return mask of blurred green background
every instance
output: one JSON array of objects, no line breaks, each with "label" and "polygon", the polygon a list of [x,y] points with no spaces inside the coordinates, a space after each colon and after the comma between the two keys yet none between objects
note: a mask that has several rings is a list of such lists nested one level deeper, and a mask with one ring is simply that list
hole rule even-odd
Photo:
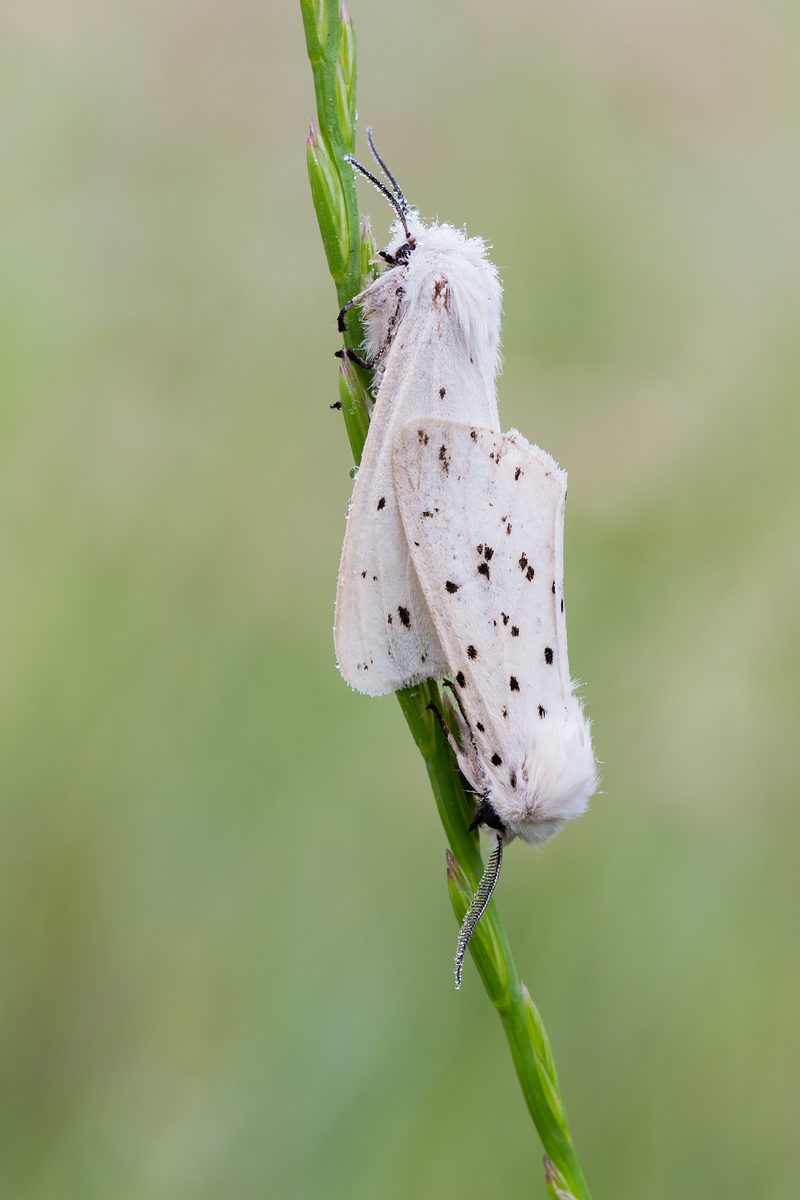
[{"label": "blurred green background", "polygon": [[[335,302],[307,190],[303,144],[314,101],[299,14],[292,2],[38,3],[4,5],[0,49],[0,234],[1,524],[0,1193],[15,1200],[252,1200],[388,1200],[544,1196],[539,1154],[499,1028],[470,963],[460,995],[451,989],[455,928],[444,884],[444,843],[424,774],[394,700],[357,697],[336,674],[330,625],[351,463],[336,399]],[[584,680],[604,782],[590,814],[540,853],[513,846],[498,895],[518,964],[548,1026],[581,1161],[597,1200],[797,1196],[798,912],[798,381],[800,377],[800,13],[793,3],[700,2],[352,3],[360,62],[360,109],[412,202],[489,239],[505,283],[503,421],[549,449],[571,473],[566,545],[571,668]],[[381,242],[390,216],[367,186],[360,193]]]}]

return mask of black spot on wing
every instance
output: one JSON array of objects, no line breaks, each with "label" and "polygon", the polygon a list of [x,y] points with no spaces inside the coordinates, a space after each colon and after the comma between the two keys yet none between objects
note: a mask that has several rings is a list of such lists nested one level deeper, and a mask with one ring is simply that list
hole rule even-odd
[{"label": "black spot on wing", "polygon": [[467,648],[467,653],[470,659],[473,659],[477,658],[478,654],[476,647],[470,643]]},{"label": "black spot on wing", "polygon": [[482,561],[478,566],[477,571],[481,574],[485,576],[488,581],[490,578],[490,569],[488,564],[486,561]]},{"label": "black spot on wing", "polygon": [[459,671],[456,675],[456,681],[462,689],[466,686],[466,681],[463,672]]},{"label": "black spot on wing", "polygon": [[519,637],[519,628],[516,626],[512,626],[510,632],[512,637]]},{"label": "black spot on wing", "polygon": [[481,732],[485,732],[485,728],[483,724],[481,722],[477,722],[476,725],[476,729]]},{"label": "black spot on wing", "polygon": [[405,628],[410,628],[411,623],[409,610],[402,606],[398,606],[397,612],[401,622]]},{"label": "black spot on wing", "polygon": [[538,705],[538,713],[539,717],[543,719],[546,715],[546,709],[542,705]]},{"label": "black spot on wing", "polygon": [[518,481],[522,472],[521,468],[517,467],[515,471],[514,477],[515,481]]},{"label": "black spot on wing", "polygon": [[520,690],[519,684],[517,678],[513,675],[512,675],[509,682],[510,690],[519,692]]},{"label": "black spot on wing", "polygon": [[546,647],[544,651],[544,657],[546,665],[552,665],[553,661],[553,651],[551,647]]},{"label": "black spot on wing", "polygon": [[381,511],[384,507],[386,502],[385,497],[381,497],[377,504],[377,511]]},{"label": "black spot on wing", "polygon": [[444,398],[446,394],[446,389],[442,386],[439,390],[439,394],[440,398]]},{"label": "black spot on wing", "polygon": [[418,442],[423,445],[427,445],[429,440],[428,435],[423,428],[417,430],[418,436]]},{"label": "black spot on wing", "polygon": [[449,580],[445,582],[445,588],[448,593],[452,594],[456,593],[459,589],[460,585],[452,581]]},{"label": "black spot on wing", "polygon": [[495,752],[491,758],[491,762],[494,766],[498,766],[502,765],[502,759],[499,754]]}]

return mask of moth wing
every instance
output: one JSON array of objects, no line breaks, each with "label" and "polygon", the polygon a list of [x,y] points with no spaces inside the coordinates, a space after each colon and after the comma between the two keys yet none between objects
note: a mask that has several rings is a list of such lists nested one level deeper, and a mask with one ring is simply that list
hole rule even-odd
[{"label": "moth wing", "polygon": [[369,695],[381,695],[443,673],[446,663],[413,567],[397,505],[391,470],[391,446],[379,427],[379,397],[350,505],[338,579],[334,639],[339,669],[350,686]]},{"label": "moth wing", "polygon": [[428,420],[404,427],[395,440],[392,472],[408,546],[450,673],[488,779],[486,790],[500,816],[515,833],[537,841],[533,826],[581,812],[595,785],[594,760],[588,729],[570,680],[564,607],[563,534],[567,479],[551,456],[516,433],[503,434],[450,421]]},{"label": "moth wing", "polygon": [[339,669],[351,687],[371,695],[382,695],[446,673],[446,661],[415,573],[398,508],[392,472],[392,448],[399,429],[423,415],[449,419],[463,414],[488,426],[499,424],[493,375],[471,357],[462,332],[454,323],[441,294],[434,288],[428,305],[402,320],[389,350],[350,505],[338,580],[334,638]]}]

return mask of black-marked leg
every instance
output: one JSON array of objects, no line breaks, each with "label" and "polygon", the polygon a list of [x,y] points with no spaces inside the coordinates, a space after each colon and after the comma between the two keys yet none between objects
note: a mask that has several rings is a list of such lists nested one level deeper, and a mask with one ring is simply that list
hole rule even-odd
[{"label": "black-marked leg", "polygon": [[333,353],[336,358],[342,358],[346,357],[357,365],[369,370],[373,370],[381,356],[380,354],[370,361],[365,360],[350,348],[342,348]]},{"label": "black-marked leg", "polygon": [[442,684],[454,697],[457,709],[469,738],[469,748],[470,752],[467,756],[465,749],[462,749],[462,755],[468,759],[474,785],[479,789],[475,794],[482,795],[481,782],[485,777],[485,772],[482,766],[480,755],[473,730],[462,704],[460,696],[453,683],[447,679],[443,679]]},{"label": "black-marked leg", "polygon": [[469,722],[463,707],[459,694],[451,680],[447,679],[443,679],[442,686],[450,691],[454,697],[455,701],[465,725],[469,728]]},{"label": "black-marked leg", "polygon": [[356,305],[358,298],[353,298],[344,305],[340,310],[337,317],[337,327],[339,332],[343,332],[347,331],[347,326],[344,321],[344,317],[349,310]]},{"label": "black-marked leg", "polygon": [[430,702],[427,706],[428,710],[432,711],[436,717],[438,722],[447,741],[454,754],[458,757],[460,750],[439,708],[434,702]]},{"label": "black-marked leg", "polygon": [[[388,323],[387,336],[384,344],[372,360],[366,360],[350,348],[343,348],[335,352],[335,357],[342,358],[346,356],[357,365],[368,370],[374,370],[387,352],[394,338],[399,318],[402,301],[405,294],[405,289],[399,286],[396,293],[396,308]],[[344,319],[344,314],[360,300],[360,296],[350,301],[340,310],[337,321],[338,328],[340,332],[348,331]]]},{"label": "black-marked leg", "polygon": [[450,691],[455,699],[456,704],[463,722],[468,732],[475,758],[478,759],[478,750],[471,725],[463,707],[460,696],[453,683],[447,679],[442,680],[442,686]]}]

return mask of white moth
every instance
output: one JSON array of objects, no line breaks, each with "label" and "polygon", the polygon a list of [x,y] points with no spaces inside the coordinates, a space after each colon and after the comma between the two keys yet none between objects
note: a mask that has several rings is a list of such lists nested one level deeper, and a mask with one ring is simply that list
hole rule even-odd
[{"label": "white moth", "polygon": [[460,936],[456,975],[458,986],[464,951],[497,879],[503,844],[516,836],[535,844],[557,833],[564,821],[582,814],[598,783],[589,725],[570,679],[564,606],[563,535],[567,477],[550,456],[514,431],[506,434],[447,420],[425,418],[406,426],[394,441],[392,463],[399,508],[411,556],[447,665],[448,684],[456,700],[451,715],[457,735],[450,739],[462,772],[479,797],[475,822],[498,831],[497,844]]},{"label": "white moth", "polygon": [[383,257],[390,267],[347,306],[360,304],[366,333],[364,353],[375,369],[376,401],[350,505],[338,579],[334,637],[338,665],[348,684],[369,695],[382,695],[446,673],[447,666],[438,635],[415,575],[397,507],[392,472],[392,453],[400,428],[414,420],[431,417],[451,418],[499,431],[495,383],[499,362],[501,287],[483,241],[445,224],[425,225],[410,208],[392,176],[376,152],[370,136],[370,145],[392,184],[393,195],[359,164],[352,163],[386,194],[399,213]]}]

